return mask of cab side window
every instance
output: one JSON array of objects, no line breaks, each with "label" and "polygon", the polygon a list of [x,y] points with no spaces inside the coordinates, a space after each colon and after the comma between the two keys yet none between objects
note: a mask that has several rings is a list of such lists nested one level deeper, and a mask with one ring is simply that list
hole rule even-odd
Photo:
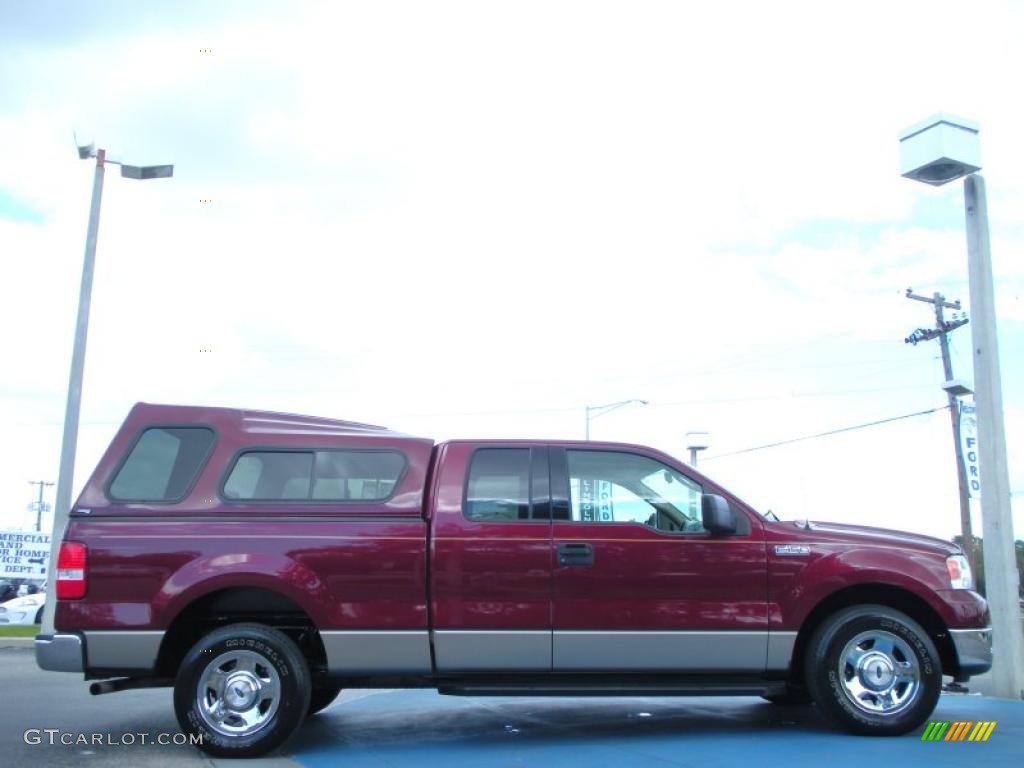
[{"label": "cab side window", "polygon": [[468,519],[476,521],[507,521],[526,520],[530,518],[530,452],[528,448],[495,449],[485,448],[476,451],[472,456],[468,476],[464,507],[464,514]]},{"label": "cab side window", "polygon": [[701,506],[702,487],[673,469],[651,458],[637,454],[611,451],[567,450],[571,517],[573,521],[593,523],[637,523],[660,531],[688,534],[707,533],[702,523]]}]

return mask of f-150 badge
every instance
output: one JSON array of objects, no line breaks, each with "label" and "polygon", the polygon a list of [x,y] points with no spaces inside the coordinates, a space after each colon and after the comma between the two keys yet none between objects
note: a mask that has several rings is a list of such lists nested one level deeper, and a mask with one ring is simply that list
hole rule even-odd
[{"label": "f-150 badge", "polygon": [[775,554],[783,556],[805,556],[810,554],[810,547],[803,545],[790,545],[775,545]]}]

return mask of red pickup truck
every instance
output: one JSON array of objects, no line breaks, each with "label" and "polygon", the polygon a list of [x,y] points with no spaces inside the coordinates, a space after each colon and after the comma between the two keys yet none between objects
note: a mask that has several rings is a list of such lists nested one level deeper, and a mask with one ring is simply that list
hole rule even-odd
[{"label": "red pickup truck", "polygon": [[862,527],[768,519],[696,471],[662,452],[639,446],[596,442],[497,440],[438,443],[359,423],[258,411],[137,404],[71,509],[56,568],[55,632],[36,637],[37,664],[45,670],[83,672],[94,694],[145,686],[172,686],[179,725],[213,755],[258,756],[280,745],[310,715],[327,706],[343,687],[431,687],[448,694],[760,695],[774,702],[815,704],[829,720],[856,733],[901,734],[917,727],[933,712],[944,674],[962,681],[991,667],[987,603],[973,590],[968,565],[956,547],[939,539]]}]

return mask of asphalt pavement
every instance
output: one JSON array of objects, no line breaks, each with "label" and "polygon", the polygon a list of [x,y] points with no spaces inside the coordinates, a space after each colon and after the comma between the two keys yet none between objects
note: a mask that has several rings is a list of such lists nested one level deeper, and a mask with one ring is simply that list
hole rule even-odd
[{"label": "asphalt pavement", "polygon": [[[30,643],[0,642],[0,765],[15,766],[142,768],[162,768],[166,766],[221,766],[259,765],[271,768],[296,768],[296,762],[280,757],[245,763],[210,758],[192,746],[172,743],[175,736],[182,739],[174,713],[170,689],[134,690],[92,697],[80,673],[57,673],[38,670]],[[112,743],[90,744],[62,744],[60,740],[77,741],[83,734],[88,742],[94,735]],[[60,729],[53,736],[53,745],[44,729]]]},{"label": "asphalt pavement", "polygon": [[[574,698],[446,697],[429,690],[403,691],[346,691],[331,707],[310,720],[277,756],[245,762],[245,766],[373,768],[434,765],[446,768],[544,766],[629,768],[633,766],[728,766],[754,763],[757,768],[827,764],[831,767],[875,765],[963,766],[965,761],[979,761],[990,767],[1024,764],[1024,703],[973,695],[943,695],[932,719],[943,721],[997,722],[987,742],[921,742],[921,732],[894,738],[857,737],[834,731],[822,722],[813,708],[782,708],[755,698]],[[93,697],[79,674],[43,672],[36,667],[30,645],[9,642],[0,646],[0,764],[54,766],[212,766],[241,765],[236,761],[210,759],[193,746],[172,743],[181,739],[173,712],[170,689],[140,690]],[[80,743],[81,735],[101,734],[105,743]]]}]

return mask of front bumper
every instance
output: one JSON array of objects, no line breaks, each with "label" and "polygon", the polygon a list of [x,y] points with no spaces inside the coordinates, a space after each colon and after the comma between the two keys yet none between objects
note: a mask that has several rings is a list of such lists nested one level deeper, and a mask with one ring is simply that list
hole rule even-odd
[{"label": "front bumper", "polygon": [[958,658],[960,673],[964,678],[986,672],[991,668],[993,656],[992,651],[992,627],[972,629],[950,629],[949,633],[954,645]]},{"label": "front bumper", "polygon": [[49,671],[76,672],[84,672],[84,658],[82,638],[78,635],[57,633],[52,635],[37,635],[35,639],[35,652],[37,664],[41,669]]}]

